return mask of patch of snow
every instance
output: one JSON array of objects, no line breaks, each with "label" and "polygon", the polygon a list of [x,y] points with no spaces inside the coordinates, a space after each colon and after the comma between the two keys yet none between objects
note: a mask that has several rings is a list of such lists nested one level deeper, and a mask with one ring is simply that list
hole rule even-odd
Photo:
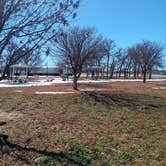
[{"label": "patch of snow", "polygon": [[[66,81],[62,81],[62,79],[58,78],[60,79],[54,79],[53,81],[49,82],[48,83],[47,79],[41,79],[37,81],[33,82],[21,83],[12,83],[7,81],[9,80],[4,80],[0,81],[0,87],[23,87],[40,86],[47,86],[57,84],[65,84],[74,82],[71,80]],[[142,82],[142,79],[125,79],[127,80],[123,79],[111,79],[107,80],[101,79],[99,80],[80,80],[77,82],[82,83],[100,83],[117,82]],[[164,81],[166,81],[166,79],[154,79],[148,80],[147,78],[147,82]]]},{"label": "patch of snow", "polygon": [[152,87],[152,89],[157,90],[160,88],[158,87]]},{"label": "patch of snow", "polygon": [[152,89],[157,90],[166,90],[166,87],[152,87]]},{"label": "patch of snow", "polygon": [[166,87],[160,87],[160,89],[165,90],[166,88]]},{"label": "patch of snow", "polygon": [[87,88],[83,89],[78,89],[81,91],[102,91],[107,89],[103,89],[91,88]]},{"label": "patch of snow", "polygon": [[24,92],[21,90],[16,90],[15,92],[20,93]]},{"label": "patch of snow", "polygon": [[75,92],[35,92],[35,94],[73,94]]}]

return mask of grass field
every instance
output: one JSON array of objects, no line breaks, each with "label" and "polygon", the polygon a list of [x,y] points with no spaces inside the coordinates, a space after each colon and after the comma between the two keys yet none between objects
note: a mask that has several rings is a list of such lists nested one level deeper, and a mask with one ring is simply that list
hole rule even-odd
[{"label": "grass field", "polygon": [[[0,88],[0,120],[8,123],[0,127],[1,134],[9,135],[8,141],[1,137],[0,142],[1,150],[0,165],[18,166],[29,165],[55,165],[59,166],[64,165],[81,165],[85,166],[92,165],[97,166],[126,165],[151,166],[166,165],[166,90],[156,90],[151,88],[155,87],[166,86],[165,82],[156,82],[144,84],[140,82],[136,83],[118,83],[114,83],[81,84],[79,87],[84,90],[74,94],[66,95],[34,95],[34,91],[71,91],[71,85],[59,85],[47,87],[8,88]],[[17,93],[16,90],[22,90],[24,93]]]}]

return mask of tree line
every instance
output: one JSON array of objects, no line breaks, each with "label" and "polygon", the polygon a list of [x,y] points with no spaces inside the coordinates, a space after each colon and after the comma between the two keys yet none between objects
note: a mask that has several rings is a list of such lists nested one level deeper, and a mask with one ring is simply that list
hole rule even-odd
[{"label": "tree line", "polygon": [[67,31],[60,31],[59,33],[53,41],[56,48],[56,52],[61,58],[61,62],[67,64],[71,66],[71,70],[74,77],[73,88],[77,90],[77,82],[80,77],[83,70],[88,68],[88,66],[98,66],[106,69],[106,78],[113,78],[114,74],[116,78],[120,78],[123,74],[124,78],[134,77],[135,79],[139,78],[143,78],[143,82],[145,83],[148,76],[150,80],[154,69],[162,68],[164,64],[164,56],[163,51],[164,47],[160,44],[156,42],[148,41],[143,41],[130,47],[126,49],[117,48],[115,42],[110,39],[106,39],[100,35],[96,34],[95,30],[91,28],[85,28],[76,27],[65,30]]},{"label": "tree line", "polygon": [[[73,75],[73,88],[77,90],[79,85],[77,83],[83,71],[87,70],[90,67],[94,66],[97,73],[101,72],[105,70],[107,79],[115,77],[119,79],[122,75],[126,78],[134,77],[135,79],[139,78],[143,78],[143,82],[145,83],[147,77],[151,78],[153,70],[164,66],[163,59],[164,55],[163,53],[164,47],[159,43],[146,40],[134,45],[129,48],[125,49],[118,48],[112,39],[107,39],[101,35],[97,34],[94,28],[85,28],[75,27],[63,28],[69,25],[70,21],[74,19],[78,8],[80,4],[80,0],[47,0],[0,0],[0,64],[3,68],[0,80],[10,76],[10,66],[17,63],[22,63],[28,65],[37,65],[41,63],[41,55],[43,54],[59,57],[59,64],[67,64],[70,68]],[[51,52],[54,52],[54,56]]]}]

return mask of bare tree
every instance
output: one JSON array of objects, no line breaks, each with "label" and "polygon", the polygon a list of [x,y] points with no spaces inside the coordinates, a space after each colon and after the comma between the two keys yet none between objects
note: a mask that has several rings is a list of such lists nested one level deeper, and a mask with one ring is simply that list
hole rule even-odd
[{"label": "bare tree", "polygon": [[144,41],[141,43],[137,44],[131,48],[128,49],[128,54],[133,58],[134,58],[135,63],[139,64],[141,68],[143,76],[143,82],[146,83],[146,78],[149,71],[150,73],[150,78],[152,72],[155,67],[162,67],[163,57],[163,53],[162,55],[163,48],[159,43],[148,41]]},{"label": "bare tree", "polygon": [[141,72],[140,73],[141,68],[138,58],[139,58],[136,54],[132,53],[132,49],[130,47],[128,50],[128,57],[131,61],[131,69],[134,76],[134,80],[135,79],[139,78],[139,76]]},{"label": "bare tree", "polygon": [[124,68],[126,61],[126,55],[125,50],[120,48],[117,53],[116,55],[117,61],[118,62],[117,65],[116,69],[119,75],[119,79],[121,76],[122,72],[124,72]]},{"label": "bare tree", "polygon": [[[106,54],[106,76],[108,80],[109,76],[109,72],[110,64],[111,55],[113,55],[114,47],[115,49],[115,42],[114,41],[109,39],[110,40],[105,40],[105,44]],[[113,62],[112,66],[114,64]],[[112,61],[114,61],[113,59]]]},{"label": "bare tree", "polygon": [[[5,66],[4,71],[2,76],[5,76],[9,66],[13,64],[10,63],[17,63],[13,60],[18,60],[22,57],[28,55],[31,51],[35,49],[39,46],[41,46],[51,39],[56,33],[55,28],[56,30],[57,25],[68,25],[69,18],[73,18],[76,16],[75,11],[79,5],[79,0],[48,0],[49,1],[43,0],[38,1],[36,0],[0,0],[0,59],[3,59],[3,65]],[[6,50],[13,42],[16,46],[14,52],[15,52],[14,57],[19,52],[19,56],[17,58],[13,58],[13,56],[6,54]],[[20,51],[27,47],[26,51]]]},{"label": "bare tree", "polygon": [[19,59],[18,63],[24,64],[30,66],[34,67],[32,66],[38,66],[42,64],[42,60],[41,56],[42,52],[40,51],[43,51],[39,48],[37,48],[28,53],[24,56]]},{"label": "bare tree", "polygon": [[54,41],[58,50],[59,54],[64,61],[68,60],[71,67],[72,73],[74,77],[73,82],[73,89],[76,90],[78,89],[77,81],[79,79],[83,69],[84,65],[86,65],[88,61],[91,61],[98,53],[98,55],[103,53],[104,55],[105,51],[105,50],[103,46],[104,44],[103,40],[101,36],[96,36],[95,30],[91,28],[83,28],[75,27],[62,32],[60,32],[60,34]]},{"label": "bare tree", "polygon": [[112,61],[110,65],[110,76],[108,77],[113,78],[114,73],[116,65],[116,61],[114,56],[112,56]]},{"label": "bare tree", "polygon": [[[20,47],[16,45],[18,44],[12,42],[12,43],[9,44],[11,45],[7,45],[6,48],[6,49],[3,57],[5,64],[6,62],[5,67],[3,70],[3,75],[0,77],[4,78],[5,74],[10,75],[10,71],[9,69],[10,65],[14,64],[15,63],[20,63],[31,66],[37,65],[41,63],[40,48],[41,47],[37,47],[36,49],[29,51],[29,48],[27,47],[18,48]],[[21,55],[26,54],[23,56]]]},{"label": "bare tree", "polygon": [[62,62],[60,62],[57,64],[57,68],[60,76],[62,76],[64,72],[64,70],[66,66],[66,64]]}]

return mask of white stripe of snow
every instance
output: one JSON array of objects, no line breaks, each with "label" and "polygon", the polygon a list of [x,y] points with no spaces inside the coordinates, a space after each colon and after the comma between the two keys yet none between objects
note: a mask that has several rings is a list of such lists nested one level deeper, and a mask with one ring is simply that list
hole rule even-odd
[{"label": "white stripe of snow", "polygon": [[152,89],[157,90],[166,90],[166,87],[152,87]]},{"label": "white stripe of snow", "polygon": [[[42,80],[39,82],[30,82],[21,84],[17,83],[10,83],[6,80],[0,81],[0,87],[24,87],[39,86],[45,86],[57,84],[65,84],[74,82],[72,80],[68,81],[63,81],[59,79],[56,80],[51,81],[53,82],[47,82],[46,80]],[[77,82],[82,83],[101,83],[116,82],[142,82],[142,80],[140,79],[125,80],[123,79],[111,79],[109,80],[81,80]],[[152,80],[147,80],[147,82],[163,81],[166,81],[166,79],[150,79]]]},{"label": "white stripe of snow", "polygon": [[73,92],[35,92],[35,94],[71,94],[75,92]]}]

